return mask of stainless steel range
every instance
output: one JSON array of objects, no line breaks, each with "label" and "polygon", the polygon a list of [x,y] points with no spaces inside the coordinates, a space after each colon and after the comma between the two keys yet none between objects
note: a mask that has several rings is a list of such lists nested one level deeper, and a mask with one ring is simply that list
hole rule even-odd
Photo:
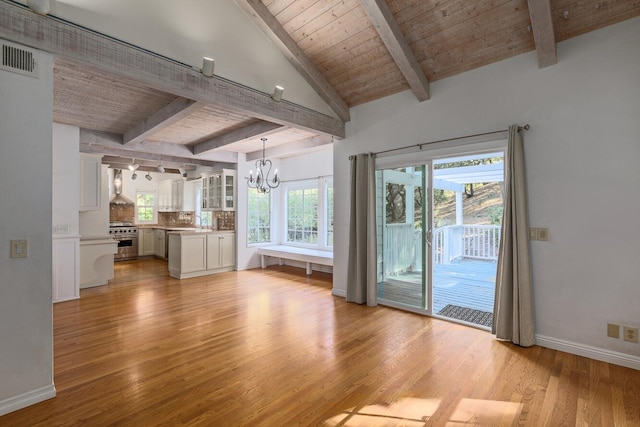
[{"label": "stainless steel range", "polygon": [[114,261],[120,261],[136,259],[138,255],[138,228],[133,223],[125,222],[112,222],[109,227],[109,233],[118,243],[118,250],[114,257]]}]

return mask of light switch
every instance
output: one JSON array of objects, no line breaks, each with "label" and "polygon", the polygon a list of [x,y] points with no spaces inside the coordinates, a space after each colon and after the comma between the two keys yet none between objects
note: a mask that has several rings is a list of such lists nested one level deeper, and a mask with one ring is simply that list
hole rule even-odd
[{"label": "light switch", "polygon": [[534,240],[538,240],[538,229],[536,228],[529,228],[528,232],[529,236],[529,240],[533,241]]},{"label": "light switch", "polygon": [[28,240],[11,240],[11,258],[27,258],[28,252]]}]

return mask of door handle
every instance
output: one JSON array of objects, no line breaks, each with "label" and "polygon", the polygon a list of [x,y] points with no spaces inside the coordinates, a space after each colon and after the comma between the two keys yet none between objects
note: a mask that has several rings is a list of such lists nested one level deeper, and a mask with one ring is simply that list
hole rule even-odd
[{"label": "door handle", "polygon": [[430,247],[432,246],[432,230],[430,227],[425,234],[425,237],[427,245]]}]

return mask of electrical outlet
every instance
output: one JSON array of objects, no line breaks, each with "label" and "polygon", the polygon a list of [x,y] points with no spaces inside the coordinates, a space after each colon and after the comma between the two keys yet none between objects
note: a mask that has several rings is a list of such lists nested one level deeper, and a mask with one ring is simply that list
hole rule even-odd
[{"label": "electrical outlet", "polygon": [[620,325],[618,324],[608,323],[607,326],[607,336],[610,337],[615,338],[619,338],[620,336]]},{"label": "electrical outlet", "polygon": [[55,225],[53,228],[53,233],[56,234],[68,234],[69,230],[69,225],[67,224],[63,224],[65,225]]},{"label": "electrical outlet", "polygon": [[548,228],[538,228],[537,231],[537,240],[542,241],[548,241]]},{"label": "electrical outlet", "polygon": [[631,327],[627,326],[623,326],[623,335],[624,341],[636,343],[638,343],[638,328]]}]

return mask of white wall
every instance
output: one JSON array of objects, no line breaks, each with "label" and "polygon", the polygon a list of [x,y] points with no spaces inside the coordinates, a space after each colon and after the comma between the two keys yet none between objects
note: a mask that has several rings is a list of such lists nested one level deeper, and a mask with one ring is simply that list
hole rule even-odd
[{"label": "white wall", "polygon": [[[53,202],[52,219],[55,234],[79,235],[79,187],[80,179],[79,164],[80,160],[79,149],[79,128],[75,126],[53,123],[53,177],[52,184],[53,188],[52,195]],[[60,231],[56,233],[56,226]]]},{"label": "white wall", "polygon": [[[0,71],[0,201],[0,304],[0,415],[55,395],[53,384],[52,347],[52,112],[53,93],[52,57],[47,54],[40,54],[38,79],[8,72]],[[10,243],[12,239],[28,239],[29,250],[27,259],[10,259]]]},{"label": "white wall", "polygon": [[[347,138],[334,144],[334,181],[347,183],[349,179],[348,155],[356,153],[381,150],[418,143],[505,129],[511,124],[530,124],[532,129],[524,134],[528,180],[530,225],[549,228],[549,242],[531,242],[537,340],[544,345],[640,368],[640,345],[606,337],[606,323],[611,321],[640,327],[640,285],[640,236],[637,223],[640,216],[640,198],[635,196],[640,177],[640,83],[640,17],[558,44],[558,64],[538,70],[536,54],[532,52],[431,84],[432,99],[418,104],[411,93],[406,92],[354,108],[347,129]],[[340,294],[346,291],[349,187],[336,185],[335,219],[336,245],[334,249],[334,293]]]}]

